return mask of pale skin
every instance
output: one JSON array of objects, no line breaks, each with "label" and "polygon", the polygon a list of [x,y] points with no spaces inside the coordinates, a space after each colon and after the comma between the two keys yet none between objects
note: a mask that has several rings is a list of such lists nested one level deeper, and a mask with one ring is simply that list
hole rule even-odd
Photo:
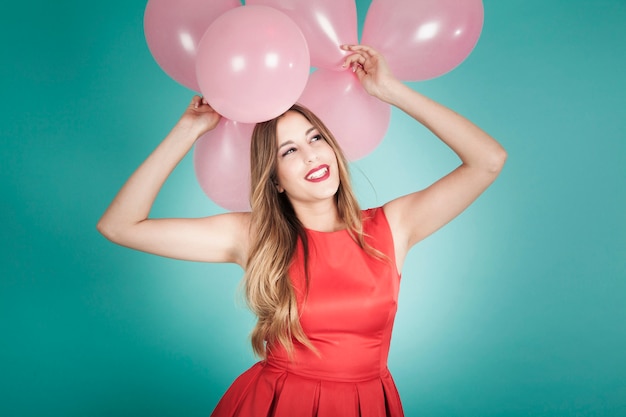
[{"label": "pale skin", "polygon": [[[460,158],[461,164],[454,170],[425,189],[395,199],[382,206],[392,230],[398,271],[401,271],[408,252],[414,245],[446,224],[462,212],[496,179],[506,160],[506,153],[499,143],[467,119],[410,88],[393,76],[382,55],[365,45],[345,45],[342,49],[352,52],[343,66],[354,71],[369,94],[400,109],[428,128]],[[163,256],[185,260],[236,263],[245,267],[250,241],[250,213],[228,213],[201,218],[181,218],[151,219],[149,213],[157,194],[167,178],[201,135],[215,127],[221,118],[202,98],[195,96],[177,123],[163,141],[130,177],[98,222],[98,230],[110,240],[124,246]],[[317,140],[309,122],[297,113],[289,112],[278,122],[277,190],[287,194],[301,222],[306,228],[323,231],[339,230],[343,228],[333,197],[338,184],[335,155],[323,139]]]}]

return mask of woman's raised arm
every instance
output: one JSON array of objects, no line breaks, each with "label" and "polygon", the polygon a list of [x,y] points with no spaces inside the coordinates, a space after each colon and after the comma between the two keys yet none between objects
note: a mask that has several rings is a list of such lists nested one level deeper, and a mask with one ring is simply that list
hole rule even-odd
[{"label": "woman's raised arm", "polygon": [[149,214],[157,195],[167,178],[201,135],[214,128],[220,120],[220,116],[200,97],[194,96],[190,104],[169,134],[131,176],[118,193],[97,224],[97,229],[108,239],[118,244],[142,251],[179,259],[210,262],[230,262],[244,265],[247,251],[249,216],[247,213],[230,213],[195,219],[150,219]]},{"label": "woman's raised arm", "polygon": [[392,75],[383,57],[373,49],[362,45],[343,47],[355,53],[346,59],[346,66],[352,66],[365,89],[372,95],[397,107],[425,126],[458,155],[462,164],[450,173],[427,188],[395,199],[385,205],[384,209],[393,232],[396,249],[397,267],[401,268],[407,252],[412,246],[450,221],[471,204],[496,178],[504,165],[507,155],[501,145],[473,123],[451,110],[413,90]]}]

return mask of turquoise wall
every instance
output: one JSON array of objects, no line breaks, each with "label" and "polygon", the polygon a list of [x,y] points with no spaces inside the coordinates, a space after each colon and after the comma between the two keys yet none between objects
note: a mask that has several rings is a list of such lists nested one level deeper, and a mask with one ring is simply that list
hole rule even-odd
[{"label": "turquoise wall", "polygon": [[[510,155],[500,179],[465,214],[414,248],[406,263],[390,362],[408,416],[626,416],[626,169],[626,3],[622,0],[583,1],[571,0],[485,0],[485,25],[478,45],[466,61],[447,75],[409,85],[466,115],[501,141]],[[1,172],[0,295],[0,416],[207,416],[231,381],[254,361],[246,337],[254,321],[236,295],[241,272],[239,267],[180,262],[113,246],[96,232],[95,223],[122,183],[176,121],[192,94],[161,71],[146,47],[142,25],[145,1],[110,0],[103,2],[33,0],[28,2],[4,2],[0,7]],[[457,165],[454,156],[430,134],[396,110],[388,134],[376,151],[353,166],[363,206],[371,206],[427,185]],[[154,208],[154,216],[202,216],[222,211],[204,196],[195,180],[191,158],[186,158],[162,191]],[[369,1],[357,1],[362,25]]]}]

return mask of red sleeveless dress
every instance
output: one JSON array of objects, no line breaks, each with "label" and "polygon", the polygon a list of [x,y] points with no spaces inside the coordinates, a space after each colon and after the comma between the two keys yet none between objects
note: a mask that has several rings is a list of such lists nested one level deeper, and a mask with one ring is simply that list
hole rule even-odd
[{"label": "red sleeveless dress", "polygon": [[290,360],[281,345],[270,347],[267,359],[257,363],[236,379],[213,411],[212,417],[316,417],[393,417],[404,416],[397,390],[387,367],[387,360],[393,323],[396,314],[400,278],[395,265],[394,248],[390,229],[382,207],[363,211],[364,230],[367,242],[385,255],[388,259],[378,259],[367,254],[356,244],[345,230],[327,233],[308,230],[310,279],[308,294],[305,298],[305,284],[302,261],[303,249],[299,243],[289,274],[297,296],[302,328],[319,352],[319,356],[303,345],[294,342],[295,353],[294,360]]}]

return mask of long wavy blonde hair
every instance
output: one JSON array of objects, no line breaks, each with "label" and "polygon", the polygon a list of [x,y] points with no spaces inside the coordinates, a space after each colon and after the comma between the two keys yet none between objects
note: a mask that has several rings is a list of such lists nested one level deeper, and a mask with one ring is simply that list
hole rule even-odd
[{"label": "long wavy blonde hair", "polygon": [[[254,352],[262,358],[267,357],[267,349],[276,343],[282,344],[291,357],[293,353],[293,339],[316,351],[302,329],[299,319],[296,297],[288,275],[288,270],[296,250],[298,239],[302,241],[305,255],[304,266],[307,289],[309,280],[307,259],[308,245],[306,233],[285,193],[279,193],[275,184],[278,148],[277,139],[277,125],[283,115],[276,118],[256,125],[252,135],[251,148],[251,242],[244,280],[244,286],[247,303],[258,319],[250,337]],[[332,148],[337,158],[340,183],[335,198],[339,215],[353,239],[365,250],[371,253],[379,252],[367,246],[364,237],[360,208],[352,189],[347,161],[337,142],[329,130],[315,114],[297,103],[288,110],[300,113],[313,125]]]}]

